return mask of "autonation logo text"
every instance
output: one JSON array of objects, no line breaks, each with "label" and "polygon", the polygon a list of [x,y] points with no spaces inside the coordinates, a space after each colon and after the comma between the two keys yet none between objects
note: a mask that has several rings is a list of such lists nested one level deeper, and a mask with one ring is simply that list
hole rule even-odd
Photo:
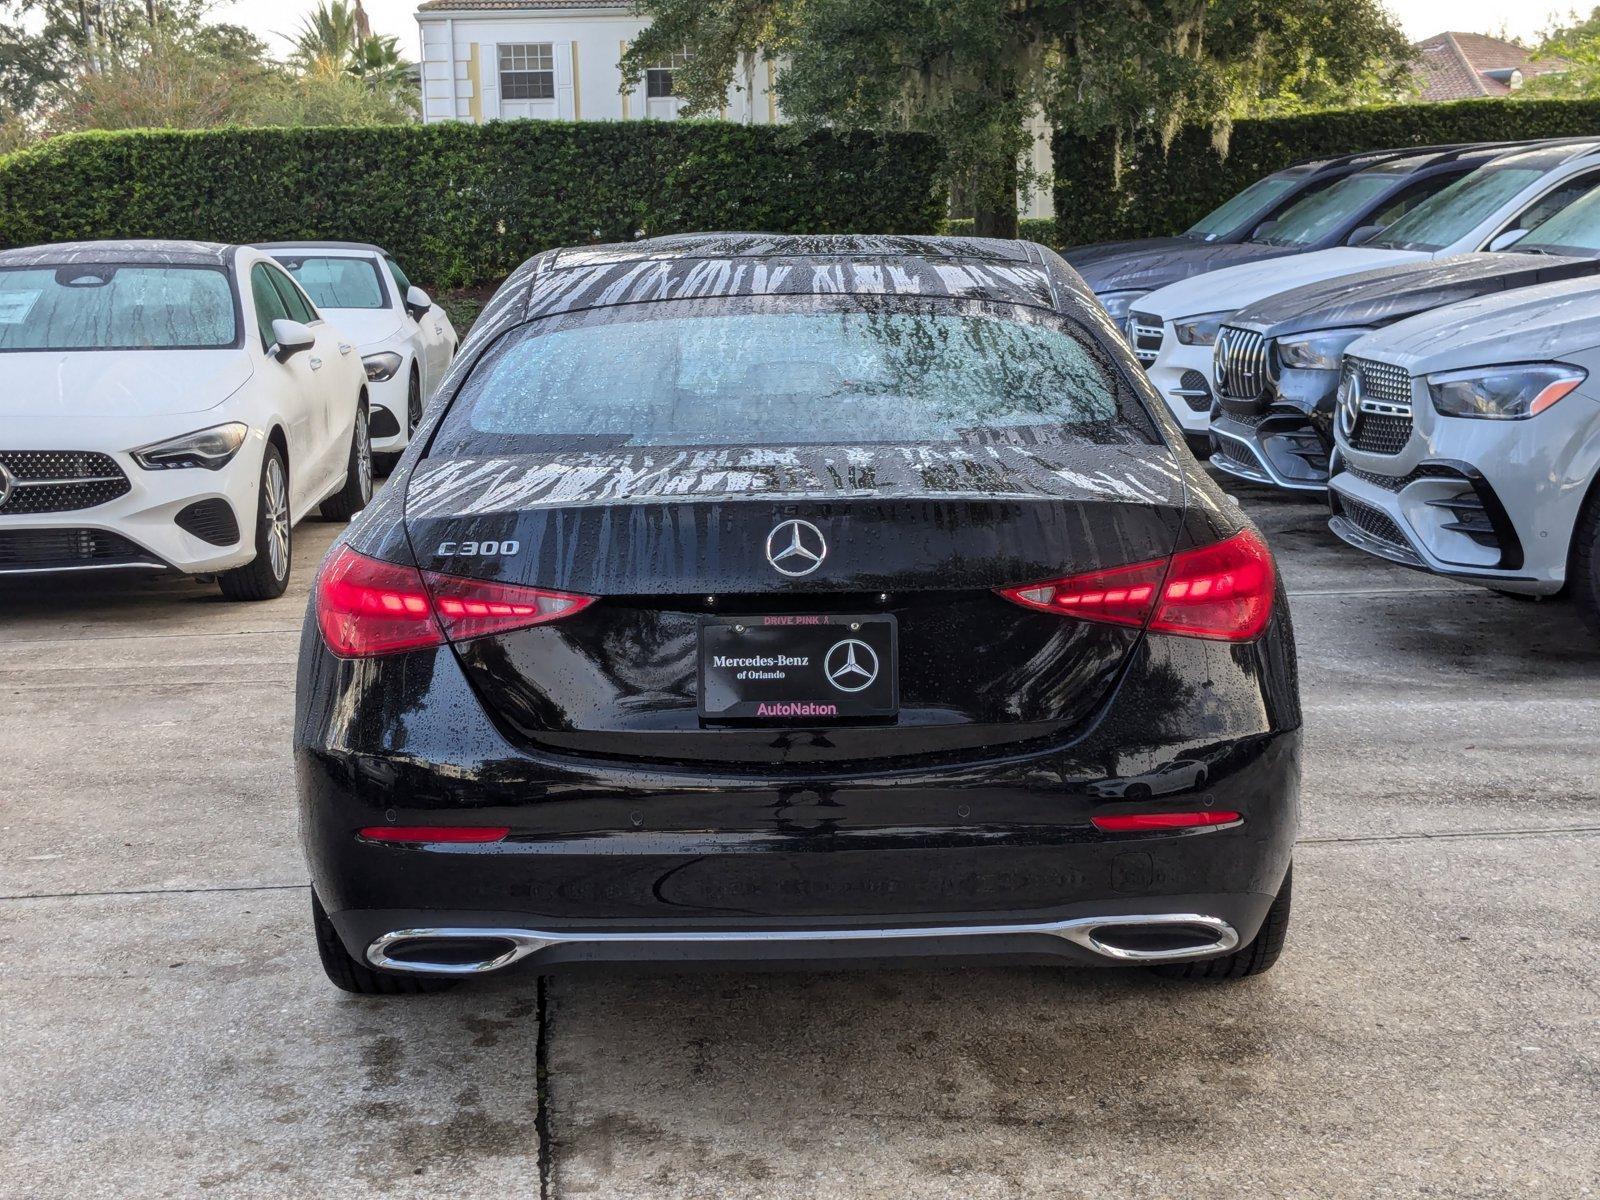
[{"label": "autonation logo text", "polygon": [[756,715],[760,717],[833,717],[838,715],[837,705],[828,703],[794,702],[759,702]]}]

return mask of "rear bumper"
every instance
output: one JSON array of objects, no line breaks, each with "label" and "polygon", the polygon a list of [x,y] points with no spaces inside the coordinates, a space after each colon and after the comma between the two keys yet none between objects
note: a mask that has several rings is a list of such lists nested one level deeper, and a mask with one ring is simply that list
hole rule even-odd
[{"label": "rear bumper", "polygon": [[[805,769],[700,768],[533,753],[510,744],[487,718],[449,649],[352,664],[331,659],[312,624],[305,635],[295,753],[303,842],[314,888],[352,956],[368,962],[375,943],[402,931],[502,939],[487,955],[451,950],[457,962],[487,963],[507,952],[543,967],[575,962],[806,962],[975,957],[1095,963],[1131,961],[1090,945],[1088,934],[1108,918],[1134,916],[1219,922],[1240,945],[1252,940],[1289,866],[1298,818],[1301,735],[1287,608],[1263,639],[1246,647],[1159,636],[1145,639],[1101,714],[1071,742],[979,761],[944,761],[844,774]],[[1133,833],[1102,833],[1090,817],[1121,812],[1234,810],[1242,821],[1208,827]],[[491,843],[390,843],[359,837],[366,826],[505,826],[506,838]],[[1221,936],[1191,941],[1187,958],[1225,953]],[[425,692],[401,701],[408,686],[426,681]],[[1185,680],[1207,680],[1203,699]]]},{"label": "rear bumper", "polygon": [[[1094,794],[1103,782],[1067,781],[1040,759],[940,778],[755,786],[637,788],[625,782],[570,791],[530,788],[528,804],[496,803],[489,790],[444,816],[401,776],[386,772],[391,786],[368,787],[373,766],[302,750],[298,760],[305,840],[315,886],[352,956],[370,961],[375,942],[399,931],[513,931],[520,940],[515,956],[544,966],[599,961],[815,961],[985,957],[1108,963],[1128,960],[1089,943],[1093,924],[1120,916],[1161,917],[1165,925],[1217,921],[1218,936],[1174,957],[1203,957],[1252,940],[1289,864],[1298,815],[1300,733],[1294,730],[1211,747],[1209,775],[1180,790],[1140,800]],[[1101,834],[1088,819],[1091,813],[1212,808],[1240,811],[1244,822],[1228,827],[1147,834]],[[372,825],[453,822],[511,826],[504,843],[399,845],[362,840],[355,831]],[[472,962],[498,958],[505,945]]]},{"label": "rear bumper", "polygon": [[492,973],[525,961],[539,968],[601,964],[861,964],[903,961],[957,961],[973,958],[1019,962],[1065,962],[1084,965],[1133,965],[1204,958],[1226,953],[1254,938],[1274,897],[1266,894],[1165,897],[1158,901],[1121,899],[1073,905],[1074,914],[1049,921],[826,928],[634,928],[536,929],[498,922],[495,913],[349,909],[333,919],[344,943],[373,967],[403,973],[468,976]]}]

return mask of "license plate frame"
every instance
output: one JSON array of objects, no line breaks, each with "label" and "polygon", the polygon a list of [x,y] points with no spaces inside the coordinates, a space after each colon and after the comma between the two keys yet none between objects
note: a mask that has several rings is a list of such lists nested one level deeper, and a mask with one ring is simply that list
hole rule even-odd
[{"label": "license plate frame", "polygon": [[697,711],[703,721],[783,725],[890,719],[899,714],[898,622],[893,614],[824,614],[703,616],[697,632]]}]

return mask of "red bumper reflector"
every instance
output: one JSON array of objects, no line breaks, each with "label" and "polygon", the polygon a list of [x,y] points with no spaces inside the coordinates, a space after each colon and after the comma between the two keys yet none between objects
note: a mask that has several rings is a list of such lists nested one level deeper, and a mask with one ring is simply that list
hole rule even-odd
[{"label": "red bumper reflector", "polygon": [[445,843],[472,844],[498,842],[509,834],[509,827],[463,826],[381,826],[361,828],[358,835],[365,840],[410,843]]},{"label": "red bumper reflector", "polygon": [[1237,812],[1224,810],[1187,812],[1128,814],[1093,816],[1091,820],[1095,827],[1106,832],[1131,832],[1224,825],[1241,821],[1243,817]]}]

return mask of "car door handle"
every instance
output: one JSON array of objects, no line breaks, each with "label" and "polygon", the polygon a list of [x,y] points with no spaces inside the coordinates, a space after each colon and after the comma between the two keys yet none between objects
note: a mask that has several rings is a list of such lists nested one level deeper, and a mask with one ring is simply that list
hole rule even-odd
[{"label": "car door handle", "polygon": [[310,357],[308,366],[313,370],[317,370],[321,368],[322,364],[322,359],[319,357]]},{"label": "car door handle", "polygon": [[340,355],[347,355],[351,352],[353,347],[347,343],[340,343],[338,347]]}]

